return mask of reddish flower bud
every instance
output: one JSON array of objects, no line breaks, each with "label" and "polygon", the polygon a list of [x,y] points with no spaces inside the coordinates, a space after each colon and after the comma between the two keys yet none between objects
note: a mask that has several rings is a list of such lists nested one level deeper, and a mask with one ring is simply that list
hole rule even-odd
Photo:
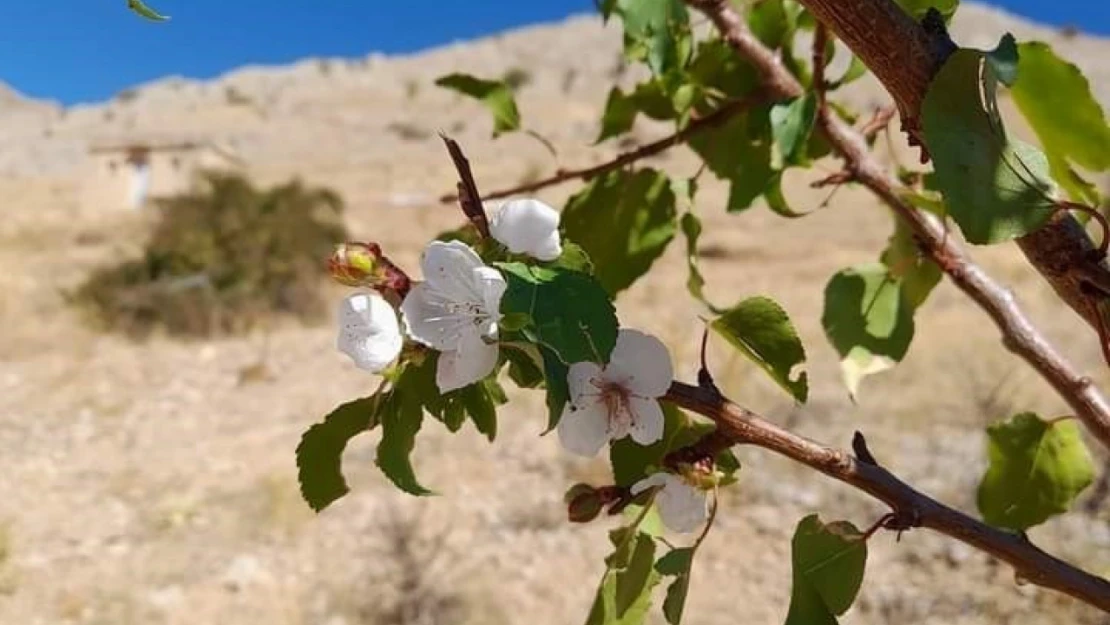
[{"label": "reddish flower bud", "polygon": [[381,291],[386,290],[395,292],[402,297],[409,291],[410,281],[406,274],[398,268],[383,255],[379,246],[374,243],[349,242],[338,245],[328,261],[329,274],[337,281],[347,286],[366,287]]},{"label": "reddish flower bud", "polygon": [[601,511],[603,506],[602,498],[598,490],[586,484],[576,484],[568,490],[564,498],[568,508],[568,518],[571,522],[584,523],[591,521],[597,517]]}]

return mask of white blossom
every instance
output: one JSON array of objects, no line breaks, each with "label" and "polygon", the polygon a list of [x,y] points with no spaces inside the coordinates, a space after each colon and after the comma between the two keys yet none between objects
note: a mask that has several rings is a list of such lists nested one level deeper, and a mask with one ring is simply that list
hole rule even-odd
[{"label": "white blossom", "polygon": [[383,297],[376,293],[359,293],[346,297],[339,306],[338,319],[339,331],[337,339],[337,348],[351,358],[358,367],[377,373],[388,367],[397,357],[401,351],[403,340],[400,332],[396,311]]},{"label": "white blossom", "polygon": [[673,377],[673,366],[665,346],[656,338],[635,330],[621,329],[608,364],[603,368],[592,362],[581,362],[571,365],[568,374],[569,402],[564,408],[558,427],[559,438],[567,450],[583,456],[594,456],[607,442],[629,436],[640,445],[649,445],[661,439],[664,431],[664,415],[656,399],[668,391]]},{"label": "white blossom", "polygon": [[562,250],[558,228],[560,216],[555,209],[537,199],[520,199],[509,201],[503,204],[490,221],[490,231],[493,237],[508,248],[512,253],[526,254],[542,261],[553,261],[561,255]]},{"label": "white blossom", "polygon": [[632,485],[631,494],[636,495],[650,488],[659,487],[654,499],[662,522],[673,531],[683,533],[694,531],[703,525],[707,518],[707,500],[705,491],[699,489],[686,482],[681,476],[660,471],[647,477]]},{"label": "white blossom", "polygon": [[424,281],[413,285],[401,306],[403,320],[410,337],[440,352],[437,365],[436,382],[441,392],[458,389],[483,379],[493,371],[498,357],[497,339],[500,301],[507,284],[498,271],[483,264],[479,257],[470,247],[459,241],[444,242],[432,241],[425,250],[422,262]]}]

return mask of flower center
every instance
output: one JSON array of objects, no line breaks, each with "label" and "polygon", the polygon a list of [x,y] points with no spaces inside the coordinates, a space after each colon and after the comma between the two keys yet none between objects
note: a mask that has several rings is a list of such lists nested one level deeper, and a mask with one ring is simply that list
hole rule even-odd
[{"label": "flower center", "polygon": [[595,379],[590,380],[592,384],[599,389],[601,401],[605,406],[609,421],[613,425],[630,425],[632,419],[631,408],[629,400],[630,394],[625,388],[614,382]]},{"label": "flower center", "polygon": [[449,314],[470,319],[472,324],[476,326],[482,325],[490,316],[481,305],[471,302],[463,302],[449,301],[444,304],[446,309]]}]

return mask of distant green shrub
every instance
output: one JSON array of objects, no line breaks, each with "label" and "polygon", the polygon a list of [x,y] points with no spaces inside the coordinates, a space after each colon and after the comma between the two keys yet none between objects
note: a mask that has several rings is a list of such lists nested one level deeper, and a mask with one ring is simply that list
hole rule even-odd
[{"label": "distant green shrub", "polygon": [[307,187],[297,179],[268,189],[258,189],[240,174],[205,172],[190,192],[153,201],[159,216],[142,257],[96,270],[73,294],[73,300],[98,327],[141,339],[158,330],[174,336],[202,337],[243,332],[274,315],[289,315],[307,322],[319,319],[325,311],[322,291],[326,269],[319,259],[327,257],[335,244],[347,238],[342,220],[343,200],[330,189]]}]

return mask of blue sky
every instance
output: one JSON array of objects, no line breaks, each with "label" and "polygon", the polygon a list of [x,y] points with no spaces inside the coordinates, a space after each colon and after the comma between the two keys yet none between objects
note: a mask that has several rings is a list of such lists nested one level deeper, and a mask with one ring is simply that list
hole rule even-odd
[{"label": "blue sky", "polygon": [[[593,11],[593,0],[150,0],[150,5],[173,18],[169,22],[153,25],[128,12],[125,0],[0,0],[0,80],[31,96],[71,103],[104,100],[128,86],[171,74],[206,79],[247,63],[280,64],[308,56],[363,56],[372,51],[395,53],[417,50],[460,39],[468,39],[525,24],[555,20],[570,14]],[[1046,23],[1079,25],[1086,31],[1110,35],[1110,3],[1105,0],[999,0],[994,3]]]}]

